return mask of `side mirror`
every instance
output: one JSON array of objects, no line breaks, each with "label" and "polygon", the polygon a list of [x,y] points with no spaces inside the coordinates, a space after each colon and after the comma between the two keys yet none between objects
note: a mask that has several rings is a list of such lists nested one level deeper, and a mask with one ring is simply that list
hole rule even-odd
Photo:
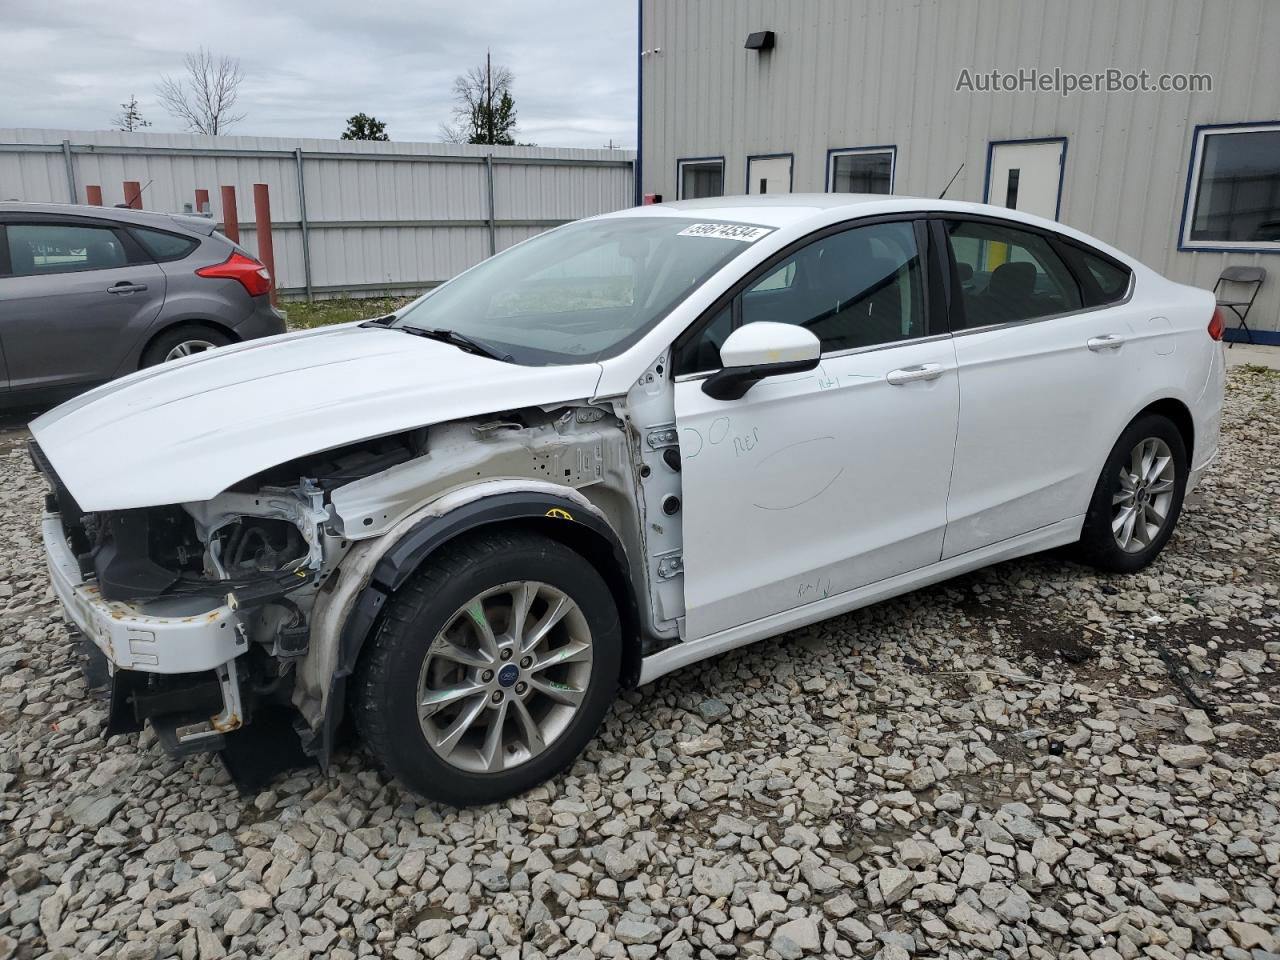
[{"label": "side mirror", "polygon": [[812,370],[818,366],[821,353],[820,340],[808,330],[796,325],[772,322],[756,322],[747,324],[733,331],[726,339],[720,350],[723,369],[703,381],[702,392],[716,400],[735,400],[740,398],[757,382],[768,377]]}]

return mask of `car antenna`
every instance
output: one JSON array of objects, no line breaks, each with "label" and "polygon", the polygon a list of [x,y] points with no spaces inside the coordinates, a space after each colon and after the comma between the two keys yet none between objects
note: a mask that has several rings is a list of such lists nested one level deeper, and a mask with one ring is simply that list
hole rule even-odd
[{"label": "car antenna", "polygon": [[943,199],[950,187],[963,169],[966,163],[962,162],[947,184],[939,195],[938,199]]}]

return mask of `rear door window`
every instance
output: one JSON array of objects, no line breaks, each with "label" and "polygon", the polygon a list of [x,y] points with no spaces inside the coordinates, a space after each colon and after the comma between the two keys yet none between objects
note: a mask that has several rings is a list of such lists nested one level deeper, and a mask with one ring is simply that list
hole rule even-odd
[{"label": "rear door window", "polygon": [[1080,289],[1073,275],[1046,237],[1033,232],[984,221],[948,220],[945,225],[959,274],[966,328],[1030,320],[1081,309],[1083,302]]},{"label": "rear door window", "polygon": [[171,261],[181,259],[188,255],[198,246],[198,242],[191,238],[154,229],[135,227],[131,227],[132,232],[147,252],[157,261]]},{"label": "rear door window", "polygon": [[9,223],[5,231],[12,275],[23,276],[126,267],[129,259],[122,238],[110,227],[64,224],[20,224]]},{"label": "rear door window", "polygon": [[1132,274],[1127,267],[1101,254],[1070,243],[1063,242],[1062,249],[1081,279],[1087,304],[1091,306],[1107,305],[1123,300],[1128,292]]}]

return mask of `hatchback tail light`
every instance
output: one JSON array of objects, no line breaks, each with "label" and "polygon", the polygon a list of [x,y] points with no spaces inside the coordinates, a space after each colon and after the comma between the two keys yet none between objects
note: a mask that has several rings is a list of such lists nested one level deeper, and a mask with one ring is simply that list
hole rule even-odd
[{"label": "hatchback tail light", "polygon": [[1210,337],[1215,341],[1223,341],[1226,326],[1222,307],[1216,307],[1210,320],[1208,326],[1208,332]]},{"label": "hatchback tail light", "polygon": [[235,279],[243,286],[250,296],[258,296],[266,294],[270,291],[271,279],[266,267],[259,261],[234,250],[225,262],[200,268],[195,271],[197,275],[208,278],[222,278]]}]

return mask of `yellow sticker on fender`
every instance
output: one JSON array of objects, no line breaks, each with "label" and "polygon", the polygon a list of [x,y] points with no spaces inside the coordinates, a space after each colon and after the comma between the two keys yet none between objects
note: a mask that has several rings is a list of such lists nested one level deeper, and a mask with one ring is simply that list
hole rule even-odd
[{"label": "yellow sticker on fender", "polygon": [[569,512],[560,508],[551,508],[546,512],[545,516],[549,518],[555,518],[560,519],[573,520],[573,518]]}]

